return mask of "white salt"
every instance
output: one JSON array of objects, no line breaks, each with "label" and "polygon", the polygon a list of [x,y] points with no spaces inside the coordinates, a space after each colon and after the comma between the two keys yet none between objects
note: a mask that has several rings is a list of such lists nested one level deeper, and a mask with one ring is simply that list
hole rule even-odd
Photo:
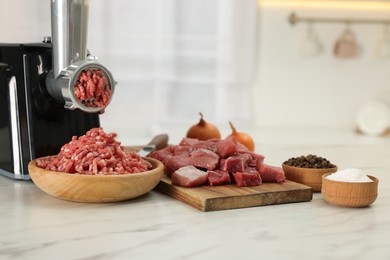
[{"label": "white salt", "polygon": [[348,169],[341,170],[327,176],[326,178],[332,180],[336,181],[349,182],[372,182],[372,180],[365,174],[364,174],[362,170],[354,168],[346,168]]}]

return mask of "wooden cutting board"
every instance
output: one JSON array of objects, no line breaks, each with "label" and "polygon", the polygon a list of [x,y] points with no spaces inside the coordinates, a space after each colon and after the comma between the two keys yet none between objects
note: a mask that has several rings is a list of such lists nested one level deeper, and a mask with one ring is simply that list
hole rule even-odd
[{"label": "wooden cutting board", "polygon": [[310,201],[312,200],[312,190],[309,186],[286,180],[286,182],[282,184],[272,183],[263,183],[262,185],[250,187],[238,187],[234,185],[212,186],[206,186],[189,188],[172,185],[170,179],[166,176],[164,176],[155,189],[168,195],[178,200],[186,203],[202,211],[211,211],[233,209],[260,206],[279,204]]},{"label": "wooden cutting board", "polygon": [[[188,204],[202,211],[211,211],[233,209],[269,205],[290,203],[311,201],[313,192],[311,187],[291,181],[286,180],[284,184],[270,183],[263,183],[262,185],[250,187],[238,187],[233,184],[213,187],[214,186],[207,186],[188,188],[171,184],[171,179],[164,175],[155,190],[162,192],[178,200]],[[125,147],[126,150],[131,150],[136,151],[140,149],[140,146],[134,146],[132,147]]]}]

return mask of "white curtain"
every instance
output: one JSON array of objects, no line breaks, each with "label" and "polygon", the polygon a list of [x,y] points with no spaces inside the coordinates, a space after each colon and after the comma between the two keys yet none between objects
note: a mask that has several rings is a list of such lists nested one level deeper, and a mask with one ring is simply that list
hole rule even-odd
[{"label": "white curtain", "polygon": [[90,39],[89,43],[90,49],[97,53],[101,61],[108,62],[118,82],[113,102],[103,119],[103,123],[116,122],[127,122],[142,125],[151,122],[155,125],[186,124],[198,121],[198,112],[202,112],[210,121],[228,126],[228,119],[247,124],[252,118],[252,105],[251,100],[255,65],[257,5],[256,0],[114,0],[110,1],[91,2],[90,23]]},{"label": "white curtain", "polygon": [[[101,117],[102,125],[115,130],[118,126],[143,129],[152,126],[195,123],[198,119],[198,113],[202,112],[206,118],[220,125],[228,126],[228,119],[245,124],[252,121],[252,92],[255,69],[256,31],[257,8],[256,0],[90,0],[88,48],[92,54],[98,57],[100,61],[110,69],[118,82],[112,102]],[[10,1],[0,0],[1,13],[0,22],[8,25],[2,27],[0,42],[25,41],[35,41],[50,33],[50,0],[24,0]],[[15,17],[26,22],[18,22],[16,29],[11,22]],[[37,36],[31,37],[31,27],[35,28],[34,32]],[[8,7],[16,12],[6,12]],[[27,23],[29,28],[23,28]]]}]

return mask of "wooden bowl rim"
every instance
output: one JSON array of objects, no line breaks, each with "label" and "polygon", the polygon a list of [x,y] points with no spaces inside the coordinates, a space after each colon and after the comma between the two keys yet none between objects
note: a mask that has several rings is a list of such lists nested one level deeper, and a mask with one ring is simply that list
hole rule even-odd
[{"label": "wooden bowl rim", "polygon": [[[145,160],[153,164],[156,164],[156,167],[144,172],[124,174],[106,174],[108,175],[100,174],[90,175],[86,174],[74,173],[69,173],[63,172],[53,171],[38,167],[36,164],[36,160],[40,158],[37,158],[30,161],[28,165],[29,173],[32,179],[33,179],[33,175],[37,173],[35,172],[34,171],[31,175],[31,169],[33,170],[38,169],[44,174],[53,174],[63,176],[66,178],[95,178],[93,179],[100,178],[135,178],[143,176],[154,175],[158,173],[164,167],[161,161],[152,158],[146,157],[141,157]],[[43,158],[53,157],[57,155],[55,155],[51,156],[48,156],[40,157]]]},{"label": "wooden bowl rim", "polygon": [[326,170],[327,171],[333,170],[338,168],[336,164],[335,167],[329,168],[308,168],[292,166],[288,165],[284,163],[282,164],[282,168],[283,166],[287,168],[295,169],[299,169],[301,170],[317,172]]}]

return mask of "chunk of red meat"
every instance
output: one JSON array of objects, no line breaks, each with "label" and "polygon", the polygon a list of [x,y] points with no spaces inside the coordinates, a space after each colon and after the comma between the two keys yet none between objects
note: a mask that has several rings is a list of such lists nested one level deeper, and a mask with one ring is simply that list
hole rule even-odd
[{"label": "chunk of red meat", "polygon": [[253,173],[260,174],[256,168],[257,167],[253,167],[249,166],[250,167],[245,168],[244,172],[247,173]]},{"label": "chunk of red meat", "polygon": [[246,153],[242,153],[237,155],[236,156],[243,159],[244,165],[246,168],[252,160],[252,156],[250,154]]},{"label": "chunk of red meat", "polygon": [[225,171],[226,167],[226,159],[221,158],[219,163],[217,167],[216,168],[216,169],[223,170]]},{"label": "chunk of red meat", "polygon": [[190,161],[192,165],[200,168],[204,168],[208,170],[212,170],[215,169],[219,162],[219,156],[215,153],[209,150],[205,149],[198,149],[191,153],[190,160]]},{"label": "chunk of red meat", "polygon": [[258,161],[263,162],[265,157],[266,156],[264,156],[260,154],[249,151],[239,151],[239,154],[249,154],[251,157],[251,159],[249,163],[247,164],[254,167],[255,167]]},{"label": "chunk of red meat", "polygon": [[175,156],[172,156],[168,158],[164,161],[164,167],[165,165],[164,171],[167,176],[171,177],[172,173],[181,168],[185,166],[187,166],[191,165],[190,158],[188,155],[179,155]]},{"label": "chunk of red meat", "polygon": [[217,143],[220,142],[220,139],[218,139],[212,138],[214,139],[203,140],[205,141],[200,141],[192,146],[192,147],[194,150],[201,149],[205,149],[209,150],[213,152],[216,152],[217,150]]},{"label": "chunk of red meat", "polygon": [[179,146],[175,146],[173,150],[173,154],[176,155],[189,155],[193,150],[193,148],[189,146],[185,146],[177,145]]},{"label": "chunk of red meat", "polygon": [[208,183],[212,186],[216,186],[220,185],[229,184],[231,183],[231,179],[229,173],[225,171],[219,170],[212,170],[208,171]]},{"label": "chunk of red meat", "polygon": [[281,167],[272,166],[259,162],[258,162],[256,166],[257,171],[258,170],[263,181],[264,182],[269,182],[282,183],[286,180],[285,175]]},{"label": "chunk of red meat", "polygon": [[192,146],[199,142],[201,142],[197,139],[193,138],[183,138],[179,144],[179,146]]},{"label": "chunk of red meat", "polygon": [[172,175],[172,184],[177,185],[188,187],[192,187],[201,186],[205,184],[207,182],[208,178],[208,173],[204,171],[200,170],[195,167],[191,165],[190,166],[186,166],[179,169],[175,171]]},{"label": "chunk of red meat", "polygon": [[248,164],[251,160],[251,156],[248,154],[242,154],[238,155],[232,156],[224,160],[224,165],[220,165],[222,166],[221,170],[225,170],[225,171],[233,173],[236,172],[242,172],[248,165]]},{"label": "chunk of red meat", "polygon": [[234,173],[233,174],[234,178],[237,185],[237,186],[241,187],[254,186],[260,185],[262,182],[261,176],[259,174],[255,173],[240,172],[236,172]]},{"label": "chunk of red meat", "polygon": [[243,171],[245,167],[243,159],[239,157],[230,157],[226,159],[225,162],[224,168],[221,170],[224,170],[231,173]]},{"label": "chunk of red meat", "polygon": [[238,150],[241,151],[249,151],[249,149],[245,146],[237,141],[236,140],[233,136],[229,136],[226,138],[224,139],[229,139],[236,145]]},{"label": "chunk of red meat", "polygon": [[173,156],[173,149],[170,145],[170,147],[166,147],[160,150],[156,150],[151,152],[148,156],[148,157],[156,159],[163,162],[165,158]]},{"label": "chunk of red meat", "polygon": [[238,148],[236,144],[230,139],[222,139],[224,140],[220,140],[217,144],[216,142],[216,149],[217,147],[216,153],[222,158],[226,158],[233,155],[238,153]]}]

